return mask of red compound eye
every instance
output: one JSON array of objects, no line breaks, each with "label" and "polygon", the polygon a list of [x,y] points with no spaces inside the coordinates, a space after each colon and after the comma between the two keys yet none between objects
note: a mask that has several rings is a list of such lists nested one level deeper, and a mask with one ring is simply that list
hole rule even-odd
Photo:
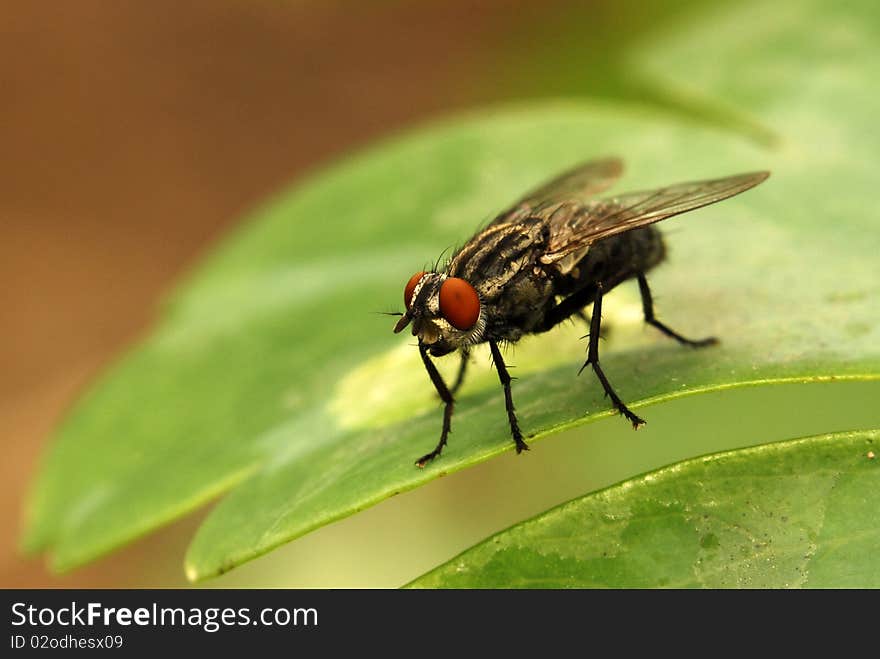
[{"label": "red compound eye", "polygon": [[478,295],[474,288],[465,280],[458,278],[447,278],[440,287],[439,302],[441,315],[454,327],[463,331],[471,329],[476,323],[479,317],[480,309],[480,303]]},{"label": "red compound eye", "polygon": [[404,300],[406,308],[409,310],[411,306],[414,290],[421,278],[426,274],[423,270],[413,275],[405,286],[404,295]]}]

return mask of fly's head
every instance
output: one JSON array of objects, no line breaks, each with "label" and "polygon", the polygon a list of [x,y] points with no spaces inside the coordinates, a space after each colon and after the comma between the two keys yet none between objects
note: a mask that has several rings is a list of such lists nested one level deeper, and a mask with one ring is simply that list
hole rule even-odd
[{"label": "fly's head", "polygon": [[395,327],[393,332],[398,333],[412,323],[412,335],[418,337],[420,343],[426,345],[433,356],[443,356],[463,346],[479,342],[485,328],[485,315],[479,295],[473,286],[465,280],[434,272],[417,272],[409,281],[404,290],[405,313]]}]

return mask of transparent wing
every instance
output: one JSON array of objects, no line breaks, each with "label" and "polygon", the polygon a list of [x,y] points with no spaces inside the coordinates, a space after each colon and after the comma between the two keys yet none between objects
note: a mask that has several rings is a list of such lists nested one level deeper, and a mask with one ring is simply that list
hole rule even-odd
[{"label": "transparent wing", "polygon": [[549,224],[551,232],[550,243],[542,262],[549,263],[557,261],[600,240],[683,213],[715,203],[741,193],[759,184],[769,176],[769,172],[763,171],[737,175],[723,178],[678,184],[653,190],[628,193],[583,204],[560,203],[541,209],[542,220]]},{"label": "transparent wing", "polygon": [[531,191],[518,201],[514,206],[498,215],[488,226],[513,222],[520,222],[530,220],[542,220],[546,210],[562,203],[577,205],[583,204],[612,185],[622,175],[623,163],[619,158],[612,157],[585,162],[569,170]]}]

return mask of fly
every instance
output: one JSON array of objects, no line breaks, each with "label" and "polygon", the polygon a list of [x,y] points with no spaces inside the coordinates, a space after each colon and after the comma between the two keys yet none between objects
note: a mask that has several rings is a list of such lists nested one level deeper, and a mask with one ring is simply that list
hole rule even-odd
[{"label": "fly", "polygon": [[[599,363],[599,342],[603,296],[624,281],[635,278],[639,286],[645,321],[684,346],[698,349],[718,343],[714,337],[692,340],[683,336],[656,318],[646,273],[663,261],[666,249],[661,234],[653,223],[732,197],[762,183],[770,174],[763,171],[676,185],[593,200],[619,178],[623,169],[620,159],[610,158],[587,162],[537,188],[501,214],[460,248],[441,270],[415,273],[404,287],[405,311],[393,330],[396,334],[411,324],[423,364],[445,407],[439,442],[433,450],[415,461],[420,468],[441,454],[450,431],[455,394],[463,382],[471,347],[487,342],[503,389],[510,431],[518,454],[528,448],[518,423],[511,392],[511,378],[498,345],[517,341],[524,335],[545,332],[592,304],[587,357],[579,372],[590,365],[616,410],[637,428],[646,422],[631,411],[616,393]],[[447,386],[431,359],[455,352],[460,352],[459,372],[452,387]]]}]

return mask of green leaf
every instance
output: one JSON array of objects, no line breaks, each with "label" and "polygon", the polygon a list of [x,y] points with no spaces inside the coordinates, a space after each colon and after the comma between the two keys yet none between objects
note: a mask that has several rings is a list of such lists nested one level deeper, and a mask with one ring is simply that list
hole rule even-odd
[{"label": "green leaf", "polygon": [[[459,396],[450,444],[441,459],[422,471],[412,461],[435,445],[440,425],[438,403],[409,338],[391,335],[392,319],[371,312],[397,308],[407,279],[528,188],[576,161],[621,153],[630,167],[622,187],[639,188],[766,167],[775,172],[769,182],[733,200],[667,222],[671,261],[651,276],[660,318],[687,335],[716,334],[724,341],[718,349],[691,352],[642,327],[638,292],[628,285],[612,292],[603,311],[612,333],[603,346],[603,366],[619,392],[634,408],[693,393],[744,385],[880,377],[880,276],[875,204],[879,146],[872,65],[878,54],[873,4],[815,2],[808,12],[798,4],[754,3],[703,18],[684,32],[661,36],[629,65],[687,106],[712,105],[778,136],[775,149],[702,111],[676,113],[624,103],[563,102],[488,111],[438,124],[377,147],[322,173],[251,217],[174,297],[160,326],[81,402],[65,422],[47,458],[31,499],[25,543],[30,549],[50,549],[58,569],[80,565],[232,489],[201,527],[186,560],[191,578],[213,576],[309,531],[448,472],[465,468],[511,448],[500,390],[485,353],[477,353],[474,372]],[[591,377],[573,377],[584,356],[583,329],[573,326],[522,341],[507,359],[517,368],[514,395],[524,431],[536,439],[612,413]]]},{"label": "green leaf", "polygon": [[743,587],[766,588],[799,587],[880,587],[880,567],[874,557],[880,533],[874,500],[880,481],[880,461],[873,456],[880,446],[880,429],[825,435],[726,452],[678,463],[569,502],[493,536],[411,583],[411,587],[437,588],[692,587]]}]

